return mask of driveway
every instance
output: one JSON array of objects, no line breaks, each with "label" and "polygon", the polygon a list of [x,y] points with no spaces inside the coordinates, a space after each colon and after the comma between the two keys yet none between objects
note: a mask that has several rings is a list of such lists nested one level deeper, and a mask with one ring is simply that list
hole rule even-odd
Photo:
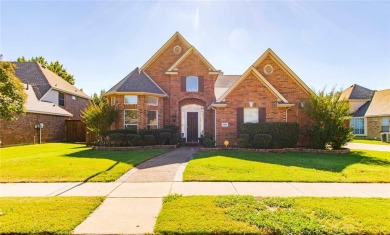
[{"label": "driveway", "polygon": [[348,143],[348,144],[344,146],[344,147],[352,149],[370,150],[379,151],[383,151],[390,152],[390,144],[389,146],[383,145],[368,144],[356,143]]}]

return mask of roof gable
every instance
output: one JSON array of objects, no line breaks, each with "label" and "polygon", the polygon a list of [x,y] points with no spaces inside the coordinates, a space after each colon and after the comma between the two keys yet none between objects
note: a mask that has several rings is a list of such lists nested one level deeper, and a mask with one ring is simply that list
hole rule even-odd
[{"label": "roof gable", "polygon": [[366,117],[379,116],[390,116],[390,89],[385,89],[387,90],[375,91],[375,92],[372,99],[370,104],[365,114]]},{"label": "roof gable", "polygon": [[196,54],[203,62],[207,67],[208,65],[209,71],[217,72],[215,71],[217,71],[207,60],[195,47],[192,46],[168,69],[166,73],[172,74],[170,73],[175,72],[177,72],[177,67],[192,53]]},{"label": "roof gable", "polygon": [[107,94],[114,93],[147,93],[154,94],[162,96],[167,96],[166,92],[161,89],[146,73],[137,67],[129,74],[107,92]]},{"label": "roof gable", "polygon": [[168,48],[171,43],[177,38],[179,38],[183,43],[185,45],[189,48],[191,48],[192,47],[190,43],[178,32],[176,32],[159,50],[141,67],[141,70],[145,70],[147,69],[149,65],[151,65],[154,60],[158,58],[158,56],[164,52],[166,48]]},{"label": "roof gable", "polygon": [[374,95],[374,91],[356,84],[354,84],[343,91],[341,96],[340,99],[353,100],[370,100],[372,99]]}]

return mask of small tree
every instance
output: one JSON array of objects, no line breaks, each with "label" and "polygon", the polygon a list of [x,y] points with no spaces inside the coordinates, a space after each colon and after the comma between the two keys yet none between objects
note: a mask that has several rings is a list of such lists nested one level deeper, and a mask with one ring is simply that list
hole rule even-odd
[{"label": "small tree", "polygon": [[325,88],[315,94],[312,94],[310,101],[306,107],[306,113],[313,120],[313,125],[309,127],[308,132],[309,136],[313,142],[314,148],[324,149],[328,144],[332,146],[333,149],[339,149],[353,138],[352,130],[346,124],[350,118],[349,113],[349,107],[346,101],[340,100],[341,91],[337,91],[334,87],[329,93],[325,93]]},{"label": "small tree", "polygon": [[0,119],[11,120],[15,120],[16,118],[15,116],[24,112],[25,112],[24,104],[25,104],[28,95],[24,92],[24,88],[21,82],[15,75],[15,65],[9,62],[0,61]]},{"label": "small tree", "polygon": [[109,130],[110,126],[117,118],[118,114],[114,107],[109,105],[106,99],[103,95],[101,92],[100,96],[94,95],[95,98],[94,101],[91,101],[89,106],[84,110],[82,112],[81,116],[83,120],[86,124],[88,130],[95,134],[99,142],[103,141],[102,140],[102,135],[105,131]]}]

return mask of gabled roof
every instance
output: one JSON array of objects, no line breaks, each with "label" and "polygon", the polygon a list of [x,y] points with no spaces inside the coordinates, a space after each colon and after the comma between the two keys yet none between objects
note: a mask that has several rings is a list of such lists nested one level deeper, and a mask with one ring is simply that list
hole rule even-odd
[{"label": "gabled roof", "polygon": [[365,103],[354,113],[353,114],[352,116],[355,117],[364,117],[370,105],[371,101],[369,101]]},{"label": "gabled roof", "polygon": [[191,48],[192,47],[190,43],[178,32],[176,32],[159,50],[141,67],[141,70],[146,70],[149,65],[167,48],[176,38],[178,38],[189,48]]},{"label": "gabled roof", "polygon": [[227,75],[219,74],[214,85],[214,92],[216,99],[217,100],[241,77],[241,75]]},{"label": "gabled roof", "polygon": [[191,47],[173,64],[167,71],[168,73],[176,71],[177,67],[192,53],[193,53],[197,54],[204,63],[208,66],[209,70],[210,71],[217,72],[217,71],[207,60],[195,47]]},{"label": "gabled roof", "polygon": [[25,89],[26,94],[27,93],[28,97],[26,101],[25,106],[27,113],[35,113],[51,115],[60,116],[72,117],[73,115],[59,106],[49,102],[46,102],[38,100],[32,86],[31,85],[23,84],[27,89]]},{"label": "gabled roof", "polygon": [[288,101],[276,90],[274,86],[267,81],[255,68],[256,67],[251,66],[230,88],[228,88],[226,92],[218,98],[216,102],[222,102],[238,85],[251,73],[253,73],[258,80],[264,84],[274,95],[277,99],[279,101],[280,101],[285,104],[288,104]]},{"label": "gabled roof", "polygon": [[374,94],[374,91],[364,87],[354,84],[343,91],[340,97],[341,100],[371,100]]},{"label": "gabled roof", "polygon": [[32,85],[37,98],[40,99],[51,89],[52,89],[67,93],[87,99],[91,99],[89,96],[54,73],[48,69],[42,67],[39,63],[35,62],[13,62],[17,66],[15,70],[15,75],[24,83]]},{"label": "gabled roof", "polygon": [[375,91],[375,92],[372,98],[371,102],[365,115],[366,117],[379,116],[390,116],[390,89],[385,89],[387,90]]},{"label": "gabled roof", "polygon": [[167,96],[166,92],[159,87],[146,73],[137,67],[129,74],[107,92],[106,95],[113,93],[141,93],[154,94],[160,96]]},{"label": "gabled roof", "polygon": [[257,67],[267,56],[269,56],[288,74],[292,77],[293,81],[294,81],[305,91],[309,94],[312,94],[313,92],[294,72],[280,59],[272,49],[268,48],[255,62],[253,65],[253,67]]}]

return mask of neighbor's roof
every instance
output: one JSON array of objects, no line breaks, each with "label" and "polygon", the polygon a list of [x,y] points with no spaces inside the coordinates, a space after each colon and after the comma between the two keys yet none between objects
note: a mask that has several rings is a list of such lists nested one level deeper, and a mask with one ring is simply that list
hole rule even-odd
[{"label": "neighbor's roof", "polygon": [[49,102],[39,101],[31,85],[23,84],[25,88],[28,87],[28,89],[23,90],[27,93],[28,97],[26,101],[25,106],[27,113],[35,113],[51,115],[62,116],[72,117],[73,115],[59,106]]},{"label": "neighbor's roof", "polygon": [[375,116],[390,116],[390,89],[385,89],[387,90],[375,91],[375,92],[367,111],[365,115],[366,117]]},{"label": "neighbor's roof", "polygon": [[122,93],[148,93],[161,95],[166,96],[168,95],[143,71],[137,67],[136,69],[135,69],[118,83],[107,92],[106,94],[115,93],[119,92]]},{"label": "neighbor's roof", "polygon": [[364,117],[370,105],[371,101],[369,101],[367,102],[360,107],[352,116],[355,117]]},{"label": "neighbor's roof", "polygon": [[234,84],[235,84],[237,80],[242,76],[240,75],[227,75],[219,74],[214,85],[214,91],[216,99],[217,100]]},{"label": "neighbor's roof", "polygon": [[374,91],[364,87],[354,84],[343,91],[340,97],[341,100],[361,100],[361,99],[365,100],[369,100],[373,97],[374,93]]},{"label": "neighbor's roof", "polygon": [[91,99],[89,96],[54,73],[48,69],[42,67],[39,63],[35,62],[13,62],[17,67],[15,70],[15,75],[24,83],[32,85],[35,93],[38,99],[41,99],[52,87],[52,89],[67,93],[87,99]]}]

